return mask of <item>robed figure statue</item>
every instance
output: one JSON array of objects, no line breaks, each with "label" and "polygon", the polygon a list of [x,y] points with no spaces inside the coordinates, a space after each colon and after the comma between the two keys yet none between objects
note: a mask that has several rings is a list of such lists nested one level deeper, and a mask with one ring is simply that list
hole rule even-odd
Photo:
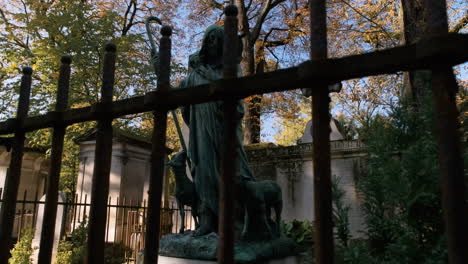
[{"label": "robed figure statue", "polygon": [[[221,174],[221,156],[224,137],[223,101],[217,101],[187,106],[182,110],[184,120],[190,129],[188,156],[192,162],[192,174],[199,201],[200,219],[200,227],[195,231],[196,236],[203,235],[217,231],[218,214],[219,178]],[[223,66],[222,62],[224,31],[222,27],[215,24],[206,29],[200,50],[196,53],[191,55],[189,61],[189,75],[180,83],[179,88],[191,87],[208,83],[223,77]],[[241,99],[237,103],[237,117],[239,121],[236,130],[237,135],[238,157],[240,176],[242,181],[253,181],[254,177],[248,165],[246,155],[242,145],[242,133],[241,122],[244,112],[244,106]]]},{"label": "robed figure statue", "polygon": [[[183,150],[174,156],[169,164],[174,169],[174,173],[179,173],[175,179],[186,179],[185,164],[186,160],[191,168],[193,183],[187,178],[186,184],[180,184],[180,199],[183,200],[186,189],[195,190],[196,195],[190,195],[190,201],[196,200],[196,205],[191,208],[198,212],[200,225],[193,231],[185,231],[183,226],[179,234],[170,234],[163,237],[160,241],[159,254],[166,256],[208,260],[216,259],[218,240],[217,236],[219,211],[219,180],[221,176],[221,161],[231,157],[222,157],[225,131],[224,122],[224,101],[213,101],[206,103],[185,106],[182,110],[183,119],[190,129],[188,149],[181,136],[181,143]],[[237,128],[236,126],[237,166],[239,170],[234,181],[238,194],[235,202],[236,218],[231,220],[235,222],[235,259],[241,263],[253,263],[274,258],[282,258],[294,254],[294,241],[281,235],[280,228],[282,205],[282,190],[276,182],[269,180],[257,181],[248,165],[247,156],[244,150],[241,123],[244,113],[244,107],[243,100],[238,100],[236,108]],[[189,56],[189,73],[175,89],[193,89],[197,86],[206,84],[223,78],[223,53],[224,29],[217,25],[212,25],[206,29],[200,50]],[[158,56],[155,45],[149,33],[152,47],[152,62],[158,74]],[[236,52],[241,63],[241,48]],[[155,19],[151,16],[147,21],[147,30],[149,34],[148,21]],[[238,77],[242,74],[238,65]],[[181,203],[182,208],[186,203]],[[274,221],[272,215],[274,211]]]}]

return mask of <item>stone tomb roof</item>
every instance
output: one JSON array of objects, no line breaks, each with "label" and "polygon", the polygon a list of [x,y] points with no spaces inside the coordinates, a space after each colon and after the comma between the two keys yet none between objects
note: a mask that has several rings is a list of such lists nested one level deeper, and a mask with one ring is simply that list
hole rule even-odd
[{"label": "stone tomb roof", "polygon": [[[342,132],[342,128],[340,123],[335,119],[331,117],[330,122],[330,141],[334,141],[343,140],[345,139]],[[304,131],[304,133],[302,137],[297,141],[297,144],[302,144],[311,143],[313,142],[312,135],[312,120],[309,120]]]},{"label": "stone tomb roof", "polygon": [[[123,142],[146,149],[151,150],[152,144],[150,138],[142,136],[137,135],[133,133],[123,130],[119,128],[113,127],[113,138],[118,140],[119,142]],[[96,135],[97,129],[95,128],[89,131],[80,137],[79,137],[74,140],[76,144],[80,144],[87,141],[96,141]],[[174,151],[171,149],[166,147],[166,153],[169,154]]]},{"label": "stone tomb roof", "polygon": [[[10,151],[13,145],[14,137],[0,137],[0,146],[4,147],[7,152],[11,152]],[[26,141],[25,144],[24,152],[32,152],[41,154],[45,154],[47,150],[47,148],[37,147],[29,147]]]}]

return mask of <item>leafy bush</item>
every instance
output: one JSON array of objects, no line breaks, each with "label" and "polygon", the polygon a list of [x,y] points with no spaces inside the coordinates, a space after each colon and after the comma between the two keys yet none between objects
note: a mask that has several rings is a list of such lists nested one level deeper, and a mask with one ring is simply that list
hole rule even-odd
[{"label": "leafy bush", "polygon": [[342,246],[347,247],[349,239],[351,238],[349,226],[349,217],[350,205],[344,202],[344,196],[345,192],[341,189],[339,185],[341,179],[333,175],[332,184],[332,193],[333,213],[333,217],[335,233],[335,237],[336,237]]},{"label": "leafy bush", "polygon": [[[294,240],[297,245],[297,250],[299,253],[299,263],[304,264],[310,264],[314,263],[314,228],[312,223],[307,220],[302,221],[296,220],[289,222],[281,222],[281,228],[282,234]],[[339,186],[339,178],[335,176],[332,182],[333,215],[333,219],[335,227],[335,236],[343,246],[347,246],[350,237],[349,222],[348,214],[351,207],[344,202],[344,191]]]},{"label": "leafy bush", "polygon": [[313,246],[314,230],[313,226],[311,222],[307,220],[302,221],[294,220],[290,222],[281,222],[281,233],[295,241],[297,245],[297,250],[299,253],[300,263],[313,263]]},{"label": "leafy bush", "polygon": [[105,264],[119,264],[126,263],[125,254],[129,255],[133,252],[132,251],[131,249],[122,244],[106,244],[105,247],[104,257],[105,259]]},{"label": "leafy bush", "polygon": [[14,247],[10,252],[11,253],[11,257],[8,262],[10,264],[28,264],[32,263],[31,255],[35,249],[32,248],[32,242],[34,234],[34,230],[32,228],[28,228],[22,231],[23,233],[21,237]]},{"label": "leafy bush", "polygon": [[[83,221],[78,228],[74,230],[69,238],[61,241],[59,245],[57,257],[56,264],[81,264],[85,263],[86,252],[87,232],[87,225],[86,221]],[[121,244],[106,244],[104,254],[105,264],[118,264],[125,263],[125,253],[130,254],[131,252],[128,248]]]},{"label": "leafy bush", "polygon": [[403,105],[393,110],[389,118],[377,117],[370,124],[363,135],[363,140],[368,147],[369,154],[367,174],[361,176],[358,182],[358,189],[363,195],[363,208],[367,230],[367,241],[359,241],[350,244],[349,248],[343,250],[342,255],[346,263],[446,263],[446,247],[443,236],[443,223],[440,197],[439,172],[437,157],[437,146],[433,132],[433,112],[431,102],[427,100],[417,112],[411,107]]},{"label": "leafy bush", "polygon": [[80,264],[84,263],[84,259],[86,255],[87,228],[87,222],[83,221],[71,234],[69,238],[63,240],[59,242],[56,264]]}]

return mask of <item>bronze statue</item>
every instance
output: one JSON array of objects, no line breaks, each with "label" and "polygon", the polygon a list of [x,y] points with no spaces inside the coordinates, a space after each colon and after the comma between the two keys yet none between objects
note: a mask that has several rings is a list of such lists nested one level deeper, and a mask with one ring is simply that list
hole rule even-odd
[{"label": "bronze statue", "polygon": [[[192,162],[189,166],[192,175],[197,201],[192,207],[193,212],[198,207],[200,225],[195,231],[168,235],[162,238],[160,242],[160,254],[167,256],[200,259],[216,259],[219,203],[219,179],[221,172],[222,149],[224,142],[224,112],[223,100],[187,106],[182,109],[182,115],[185,122],[190,128],[189,143],[188,149],[180,138],[184,149],[187,149],[187,159]],[[281,217],[282,204],[281,189],[274,181],[256,181],[248,164],[247,157],[242,144],[243,139],[241,125],[244,112],[243,100],[238,100],[236,108],[238,123],[236,130],[239,175],[235,181],[241,194],[235,204],[238,218],[234,219],[236,228],[236,246],[235,259],[240,263],[255,263],[259,260],[284,257],[294,254],[294,241],[281,236],[279,229]],[[181,89],[205,84],[223,78],[223,52],[224,30],[221,26],[213,25],[206,29],[203,39],[201,49],[189,57],[189,73],[175,89]],[[149,35],[152,46],[152,63],[157,74],[158,58],[154,43]],[[176,167],[179,178],[186,179],[184,165],[178,164]],[[181,189],[193,190],[193,185],[186,181],[182,184],[175,181]],[[180,158],[186,157],[182,152],[175,155],[172,161],[180,163]],[[271,213],[273,207],[275,214],[275,221],[272,220]],[[240,64],[241,56],[241,48],[238,52]],[[242,75],[239,66],[238,75]]]},{"label": "bronze statue", "polygon": [[[200,228],[196,230],[195,235],[203,235],[217,231],[218,211],[218,179],[220,176],[220,171],[221,151],[223,143],[224,126],[223,113],[223,101],[217,101],[194,105],[184,108],[183,113],[184,119],[190,129],[190,138],[188,151],[188,155],[192,162],[192,174],[194,178],[196,190],[200,203],[200,219],[201,223]],[[223,77],[223,70],[222,59],[224,32],[223,28],[217,25],[213,25],[207,28],[202,42],[202,46],[199,52],[190,56],[189,64],[191,71],[187,77],[183,80],[179,86],[181,88],[194,86],[208,83]],[[236,129],[238,142],[240,177],[244,180],[255,180],[248,165],[246,155],[242,145],[242,138],[241,121]],[[239,99],[237,107],[239,122],[244,114],[243,102]]]}]

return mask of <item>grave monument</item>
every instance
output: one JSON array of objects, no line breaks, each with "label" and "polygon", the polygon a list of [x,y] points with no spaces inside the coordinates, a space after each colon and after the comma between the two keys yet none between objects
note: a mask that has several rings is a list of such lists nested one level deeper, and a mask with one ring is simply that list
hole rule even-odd
[{"label": "grave monument", "polygon": [[[218,182],[221,175],[221,151],[223,144],[224,126],[222,101],[204,103],[187,106],[182,109],[182,115],[186,124],[190,128],[189,143],[186,157],[191,161],[190,171],[198,200],[200,226],[195,230],[177,234],[167,235],[161,239],[159,254],[168,257],[212,261],[216,260],[218,240],[218,216],[219,208],[218,203],[219,191]],[[254,177],[248,163],[246,154],[242,145],[242,136],[241,121],[236,128],[239,172],[235,180],[237,189],[242,193],[235,202],[237,218],[233,219],[235,226],[235,257],[236,263],[258,263],[274,259],[282,259],[295,254],[295,246],[293,241],[281,235],[279,225],[282,207],[281,190],[274,181],[257,181]],[[204,84],[223,78],[223,52],[224,28],[215,24],[206,29],[200,50],[189,57],[189,75],[175,89],[195,86]],[[241,120],[244,113],[243,103],[240,99],[237,103],[237,119]],[[156,52],[153,48],[152,55],[152,63],[157,67],[159,59]],[[186,261],[173,259],[171,263],[192,263]],[[275,211],[275,217],[271,217],[271,211]],[[241,53],[239,48],[239,53],[239,64],[241,60]],[[238,75],[241,74],[239,65]]]}]

